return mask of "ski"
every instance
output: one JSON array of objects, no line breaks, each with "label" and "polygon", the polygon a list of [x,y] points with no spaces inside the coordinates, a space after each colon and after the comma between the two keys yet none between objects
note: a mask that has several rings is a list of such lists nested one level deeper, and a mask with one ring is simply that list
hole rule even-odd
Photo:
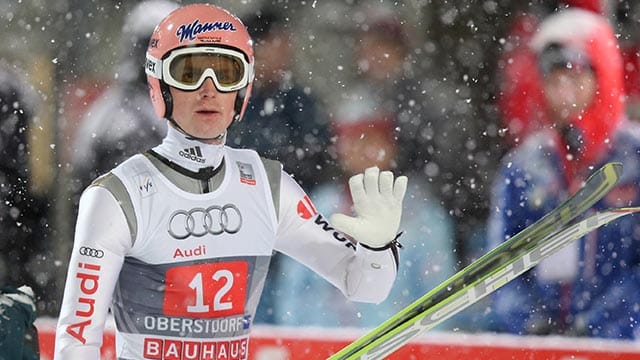
[{"label": "ski", "polygon": [[[568,223],[591,207],[615,186],[622,172],[622,166],[618,163],[608,163],[591,175],[581,189],[559,206],[537,221],[457,273],[389,319],[337,353],[328,360],[365,359],[381,359],[423,331],[431,328],[467,307],[512,279],[504,276],[503,272],[510,274],[523,272],[536,264],[531,264],[531,256],[537,254],[548,244],[556,244],[559,238],[551,235],[564,228]],[[606,213],[625,214],[629,213],[621,209]],[[489,281],[491,287],[487,287],[487,279],[495,279],[500,281]],[[604,224],[591,218],[589,223]],[[435,313],[435,320],[426,317]],[[545,251],[545,257],[551,254]],[[583,224],[585,220],[575,225]],[[584,225],[579,232],[584,231]]]},{"label": "ski", "polygon": [[[369,360],[382,359],[396,350],[421,333],[434,327],[483,298],[531,268],[566,245],[582,237],[595,229],[623,216],[640,211],[640,207],[626,208],[612,209],[592,215],[585,219],[555,234],[550,235],[547,239],[521,257],[516,259],[505,266],[447,297],[444,301],[434,304],[400,325],[359,349],[354,353],[345,357],[340,357],[340,352],[328,359],[365,359]],[[430,292],[419,300],[426,301],[436,293]],[[411,305],[422,305],[415,303]]]}]

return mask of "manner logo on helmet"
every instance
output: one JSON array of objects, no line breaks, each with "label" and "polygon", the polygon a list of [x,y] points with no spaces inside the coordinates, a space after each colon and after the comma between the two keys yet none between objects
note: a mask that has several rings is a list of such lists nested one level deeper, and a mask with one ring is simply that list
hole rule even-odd
[{"label": "manner logo on helmet", "polygon": [[218,31],[236,31],[236,29],[232,23],[227,21],[223,22],[216,21],[212,23],[210,22],[201,23],[196,19],[193,23],[185,25],[184,24],[179,26],[175,34],[180,38],[179,42],[185,41],[187,39],[191,41],[195,40],[197,35],[201,33],[207,32]]},{"label": "manner logo on helmet", "polygon": [[219,235],[223,233],[234,234],[238,232],[242,226],[242,216],[240,211],[234,204],[227,204],[223,206],[214,205],[207,208],[195,208],[188,211],[184,210],[175,211],[169,218],[168,233],[174,238],[180,240],[185,239],[190,236],[198,237],[202,237],[208,234]]}]

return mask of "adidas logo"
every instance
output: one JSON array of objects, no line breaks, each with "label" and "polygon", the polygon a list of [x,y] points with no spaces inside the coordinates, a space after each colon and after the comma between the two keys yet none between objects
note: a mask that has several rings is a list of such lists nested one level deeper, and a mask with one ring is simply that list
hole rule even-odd
[{"label": "adidas logo", "polygon": [[179,155],[193,161],[200,163],[204,163],[206,161],[205,160],[202,155],[201,149],[199,146],[195,146],[197,147],[182,149],[179,153]]}]

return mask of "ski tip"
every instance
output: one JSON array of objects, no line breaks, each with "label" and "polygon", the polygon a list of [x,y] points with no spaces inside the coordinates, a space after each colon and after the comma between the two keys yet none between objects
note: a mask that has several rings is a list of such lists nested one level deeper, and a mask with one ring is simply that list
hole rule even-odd
[{"label": "ski tip", "polygon": [[583,186],[597,179],[601,179],[598,181],[603,181],[608,184],[611,185],[615,184],[621,177],[623,173],[623,167],[622,163],[618,162],[610,162],[605,164],[601,167],[592,173],[583,184]]},{"label": "ski tip", "polygon": [[609,162],[603,166],[604,171],[610,171],[614,173],[617,178],[619,178],[623,173],[623,167],[622,163],[618,162]]}]

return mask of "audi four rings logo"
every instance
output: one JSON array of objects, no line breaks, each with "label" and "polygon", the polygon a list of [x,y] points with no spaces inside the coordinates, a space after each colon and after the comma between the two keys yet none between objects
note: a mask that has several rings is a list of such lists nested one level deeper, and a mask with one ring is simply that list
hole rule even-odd
[{"label": "audi four rings logo", "polygon": [[180,240],[185,239],[190,236],[201,237],[207,234],[218,235],[224,233],[233,234],[238,232],[242,225],[242,216],[238,208],[232,204],[228,204],[223,206],[214,205],[207,208],[195,208],[188,211],[184,210],[175,211],[170,217],[168,231],[173,238]]},{"label": "audi four rings logo", "polygon": [[82,255],[87,256],[98,258],[103,258],[104,254],[103,250],[101,250],[83,246],[79,249],[79,253]]}]

